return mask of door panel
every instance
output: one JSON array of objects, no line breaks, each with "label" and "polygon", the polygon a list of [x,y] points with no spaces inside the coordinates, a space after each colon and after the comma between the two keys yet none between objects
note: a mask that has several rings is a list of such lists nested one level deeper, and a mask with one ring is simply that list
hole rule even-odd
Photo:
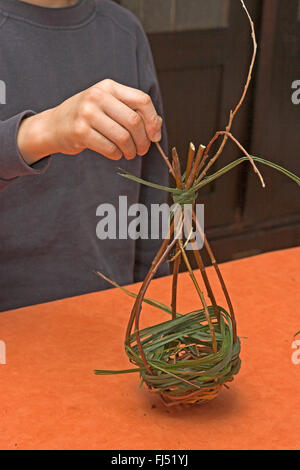
[{"label": "door panel", "polygon": [[[254,124],[251,149],[252,153],[272,161],[298,174],[300,173],[300,157],[299,153],[300,131],[300,106],[292,103],[292,84],[296,79],[300,80],[300,0],[289,0],[288,5],[285,0],[265,0],[263,16],[263,30],[261,42],[261,51],[255,101]],[[300,210],[299,187],[292,181],[268,168],[260,167],[266,179],[267,190],[260,189],[257,179],[249,172],[244,217],[248,224],[258,225],[263,224],[285,225],[300,222]],[[283,247],[286,241],[282,240]]]},{"label": "door panel", "polygon": [[[252,51],[249,24],[238,0],[118,0],[139,15],[148,34],[152,49],[162,92],[170,147],[177,146],[181,162],[185,166],[188,145],[191,140],[196,144],[207,144],[215,131],[224,129],[228,121],[229,112],[240,98],[246,78]],[[233,133],[243,145],[255,155],[263,157],[281,165],[296,173],[300,174],[299,143],[300,121],[300,106],[292,103],[292,83],[300,79],[300,0],[247,0],[247,5],[255,23],[259,48],[259,52],[251,86],[247,98],[234,123]],[[205,203],[205,218],[206,232],[213,245],[218,260],[223,261],[296,245],[300,240],[299,188],[294,183],[270,169],[260,166],[267,184],[267,189],[262,189],[249,164],[245,163],[200,192],[198,202]],[[230,141],[223,155],[212,170],[215,171],[242,155]]]},{"label": "door panel", "polygon": [[[252,50],[249,24],[239,2],[231,0],[228,4],[228,26],[217,29],[150,34],[149,37],[157,69],[164,103],[170,146],[177,146],[183,167],[185,164],[188,145],[191,140],[197,145],[208,143],[215,131],[224,129],[228,121],[229,112],[237,102],[241,95],[249,66]],[[205,203],[206,229],[227,227],[240,222],[239,189],[242,173],[242,169],[236,169],[199,194],[198,202]],[[245,146],[250,142],[248,130],[251,122],[251,112],[250,101],[252,90],[251,88],[249,96],[234,125],[234,133]],[[215,166],[214,171],[240,156],[240,152],[229,142],[226,150]],[[259,21],[260,3],[254,0],[249,0],[248,5],[254,19]]]},{"label": "door panel", "polygon": [[139,17],[147,33],[194,30],[227,27],[229,18],[229,10],[230,0],[196,0],[120,0],[118,3],[129,9]]}]

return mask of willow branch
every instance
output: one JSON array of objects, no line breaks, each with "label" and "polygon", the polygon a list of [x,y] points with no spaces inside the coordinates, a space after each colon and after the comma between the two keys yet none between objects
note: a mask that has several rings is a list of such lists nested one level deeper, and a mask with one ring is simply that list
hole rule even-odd
[{"label": "willow branch", "polygon": [[[246,156],[249,160],[254,170],[254,171],[258,176],[261,182],[263,189],[266,186],[263,178],[260,172],[255,164],[253,159],[247,151],[240,143],[230,132],[224,131],[219,131],[221,132],[217,132],[213,139],[211,141],[207,149],[213,144],[215,140],[217,140],[219,136],[224,135],[225,135],[233,141],[241,150]],[[202,180],[203,178],[207,173],[210,168],[215,162],[218,157],[217,153],[209,162],[206,167],[202,172],[198,179],[197,178],[196,184]]]},{"label": "willow branch", "polygon": [[[257,53],[257,44],[254,24],[252,19],[246,6],[243,0],[240,0],[243,8],[244,9],[249,20],[250,25],[251,29],[251,35],[253,43],[253,53],[246,82],[242,95],[237,105],[234,110],[235,111],[230,110],[230,115],[228,123],[226,127],[226,132],[229,133],[232,127],[233,122],[235,117],[242,105],[244,101],[250,85],[252,79],[252,75]],[[225,134],[222,142],[217,152],[213,158],[213,164],[217,160],[222,153],[228,139],[228,134]],[[208,150],[211,146],[211,142],[208,146],[206,151],[204,155],[203,164],[205,163],[208,157]],[[211,140],[215,142],[215,137]]]},{"label": "willow branch", "polygon": [[189,146],[188,156],[187,161],[185,178],[185,182],[187,182],[188,179],[192,168],[193,160],[194,162],[195,150],[196,150],[194,144],[191,142]]},{"label": "willow branch", "polygon": [[207,306],[204,295],[197,281],[190,264],[184,249],[183,248],[182,241],[180,240],[178,241],[181,251],[182,255],[190,276],[198,294],[202,303],[205,312],[206,320],[207,320],[211,335],[212,340],[212,344],[214,352],[215,354],[217,351],[217,346],[215,332],[209,312]]},{"label": "willow branch", "polygon": [[175,179],[176,179],[174,171],[170,162],[159,143],[156,142],[156,145],[160,153],[169,169],[169,171],[173,177]]},{"label": "willow branch", "polygon": [[206,236],[203,231],[197,219],[195,212],[193,210],[193,219],[200,234],[202,238],[203,236],[205,247],[206,249],[212,264],[216,272],[228,306],[232,323],[233,329],[233,340],[235,344],[237,340],[237,329],[235,316],[233,306],[226,285],[219,267],[212,250]]}]

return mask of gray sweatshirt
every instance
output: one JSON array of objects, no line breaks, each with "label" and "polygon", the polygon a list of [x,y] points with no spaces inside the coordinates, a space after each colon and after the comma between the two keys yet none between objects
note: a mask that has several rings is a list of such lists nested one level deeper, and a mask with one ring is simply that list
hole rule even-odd
[{"label": "gray sweatshirt", "polygon": [[[28,167],[18,151],[16,139],[18,127],[22,118],[55,106],[71,96],[106,78],[110,78],[125,85],[143,90],[150,95],[159,114],[163,115],[160,93],[149,44],[140,24],[133,14],[109,0],[81,0],[73,7],[52,9],[35,6],[13,0],[0,0],[0,193],[0,311],[82,294],[108,288],[109,285],[95,276],[92,271],[96,268],[120,284],[128,284],[143,279],[160,244],[159,240],[100,240],[95,233],[99,219],[95,213],[100,204],[111,203],[118,209],[120,195],[127,196],[129,205],[139,202],[149,207],[150,203],[160,204],[167,201],[165,193],[136,184],[117,175],[118,166],[151,181],[168,185],[168,173],[154,143],[146,156],[128,160],[112,161],[90,150],[86,150],[76,156],[52,155]],[[162,146],[167,150],[166,131],[164,127]],[[166,265],[159,274],[168,273]]]}]

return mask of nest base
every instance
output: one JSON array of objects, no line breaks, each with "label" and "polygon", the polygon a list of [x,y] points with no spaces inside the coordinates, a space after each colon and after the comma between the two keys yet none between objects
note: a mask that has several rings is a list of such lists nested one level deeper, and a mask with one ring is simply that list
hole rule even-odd
[{"label": "nest base", "polygon": [[187,405],[192,406],[204,404],[216,398],[220,392],[222,387],[227,385],[239,371],[241,363],[240,358],[240,342],[238,338],[234,342],[231,317],[222,307],[218,307],[220,314],[220,324],[217,321],[213,307],[209,306],[208,311],[215,329],[217,350],[215,353],[212,343],[209,326],[206,319],[204,310],[198,310],[184,315],[180,315],[175,319],[144,329],[139,332],[144,355],[150,367],[146,368],[136,342],[136,336],[132,333],[130,346],[126,346],[126,351],[131,362],[139,367],[142,383],[146,384],[150,391],[159,395],[165,406]]},{"label": "nest base", "polygon": [[220,392],[222,387],[221,385],[217,385],[217,386],[205,389],[197,390],[197,391],[184,394],[177,396],[171,396],[166,393],[161,393],[160,396],[164,405],[168,407],[172,407],[181,405],[196,406],[205,404],[214,399],[218,396]]}]

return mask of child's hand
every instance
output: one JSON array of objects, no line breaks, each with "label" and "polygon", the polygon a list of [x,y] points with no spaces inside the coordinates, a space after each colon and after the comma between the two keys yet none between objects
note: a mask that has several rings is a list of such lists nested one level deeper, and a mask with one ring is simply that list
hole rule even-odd
[{"label": "child's hand", "polygon": [[137,154],[143,156],[148,152],[151,141],[160,141],[162,121],[156,112],[150,96],[139,90],[128,87],[107,79],[68,99],[58,106],[23,120],[18,133],[18,145],[22,156],[27,163],[31,164],[50,154],[58,153],[71,154],[76,154],[88,148],[102,154],[110,159],[117,160],[124,155],[126,159],[133,159]]}]

